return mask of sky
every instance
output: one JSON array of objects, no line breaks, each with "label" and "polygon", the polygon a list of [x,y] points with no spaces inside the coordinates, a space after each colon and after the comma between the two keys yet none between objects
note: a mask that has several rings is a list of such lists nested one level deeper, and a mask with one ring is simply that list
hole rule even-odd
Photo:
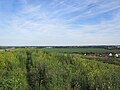
[{"label": "sky", "polygon": [[30,46],[61,46],[82,45],[120,45],[120,0],[0,0],[0,46],[25,46],[23,45]]}]

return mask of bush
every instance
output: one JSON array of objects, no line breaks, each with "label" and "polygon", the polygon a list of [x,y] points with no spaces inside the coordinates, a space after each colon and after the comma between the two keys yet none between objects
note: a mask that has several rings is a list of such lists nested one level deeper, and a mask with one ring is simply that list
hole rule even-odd
[{"label": "bush", "polygon": [[89,60],[85,59],[78,55],[63,54],[51,52],[52,53],[37,49],[19,49],[15,51],[11,51],[1,52],[0,55],[0,90],[28,90],[77,90],[120,90],[120,67],[115,65],[108,64],[93,60]]}]

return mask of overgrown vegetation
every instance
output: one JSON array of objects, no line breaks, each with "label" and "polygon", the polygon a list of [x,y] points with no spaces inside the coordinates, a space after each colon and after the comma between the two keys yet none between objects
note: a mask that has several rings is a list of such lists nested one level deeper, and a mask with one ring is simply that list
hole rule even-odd
[{"label": "overgrown vegetation", "polygon": [[61,53],[47,52],[43,50],[37,49],[17,49],[19,50],[10,51],[0,52],[0,90],[120,90],[120,66],[116,65],[112,65],[107,63],[103,63],[98,61],[85,59],[78,55],[63,54]]}]

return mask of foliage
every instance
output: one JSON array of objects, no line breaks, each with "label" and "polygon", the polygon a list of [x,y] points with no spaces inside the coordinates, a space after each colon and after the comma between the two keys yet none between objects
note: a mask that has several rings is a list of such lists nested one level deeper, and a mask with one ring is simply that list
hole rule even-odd
[{"label": "foliage", "polygon": [[78,55],[73,55],[60,53],[48,52],[43,50],[37,49],[19,49],[12,51],[0,52],[0,90],[120,90],[120,66],[103,63],[98,61],[85,59]]}]

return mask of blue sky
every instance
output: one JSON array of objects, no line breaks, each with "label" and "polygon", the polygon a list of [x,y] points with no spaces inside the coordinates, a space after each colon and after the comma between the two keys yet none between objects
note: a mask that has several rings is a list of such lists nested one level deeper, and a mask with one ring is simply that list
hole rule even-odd
[{"label": "blue sky", "polygon": [[120,44],[120,0],[0,0],[0,44],[1,46],[8,45],[56,45],[106,45],[110,45],[114,44],[115,45]]}]

